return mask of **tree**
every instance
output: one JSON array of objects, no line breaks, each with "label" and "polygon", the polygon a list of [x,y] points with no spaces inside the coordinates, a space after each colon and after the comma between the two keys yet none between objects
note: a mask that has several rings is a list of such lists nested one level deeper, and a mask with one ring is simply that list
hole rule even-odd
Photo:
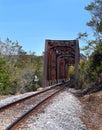
[{"label": "tree", "polygon": [[86,10],[90,12],[91,16],[91,19],[88,23],[87,21],[87,25],[93,29],[93,33],[96,38],[95,40],[99,41],[99,42],[96,43],[96,46],[100,44],[100,42],[101,40],[102,42],[102,0],[94,0],[94,1],[89,4],[89,5],[85,7]]},{"label": "tree", "polygon": [[[79,33],[78,38],[79,39],[83,39],[86,43],[87,44],[82,50],[86,51],[88,56],[88,70],[87,70],[90,76],[86,77],[86,81],[88,77],[92,83],[93,80],[93,82],[97,82],[99,77],[99,74],[102,73],[102,0],[92,0],[94,1],[89,4],[89,5],[85,7],[86,10],[90,12],[91,16],[91,19],[88,23],[87,21],[87,26],[89,26],[92,30],[93,39],[90,40],[90,37],[87,32],[83,33]],[[85,73],[84,71],[84,76],[85,74]],[[83,69],[85,70],[85,68]]]},{"label": "tree", "polygon": [[[87,32],[83,33],[79,33],[78,35],[78,39],[85,39],[83,40],[87,42],[87,46],[84,46],[86,47],[82,50],[85,50],[92,49],[93,51],[97,49],[97,47],[102,46],[102,0],[93,0],[93,2],[91,2],[87,7],[86,5],[85,10],[89,11],[91,16],[91,20],[85,24],[87,24],[87,26],[91,27],[92,30],[93,40],[87,40],[90,39],[88,34]],[[91,52],[92,54],[92,51]]]},{"label": "tree", "polygon": [[10,80],[10,76],[7,68],[6,61],[4,58],[5,57],[0,57],[0,94],[14,94],[15,93],[15,89],[12,85],[12,84]]},{"label": "tree", "polygon": [[91,64],[90,62],[90,68],[99,75],[102,71],[102,0],[93,0],[95,1],[91,2],[91,4],[84,8],[87,10],[91,13],[91,20],[88,22],[87,23],[88,26],[92,28],[93,32],[93,36],[95,37],[95,40],[89,42],[88,44],[89,46],[93,45],[95,47],[93,53],[91,55],[90,60]]}]

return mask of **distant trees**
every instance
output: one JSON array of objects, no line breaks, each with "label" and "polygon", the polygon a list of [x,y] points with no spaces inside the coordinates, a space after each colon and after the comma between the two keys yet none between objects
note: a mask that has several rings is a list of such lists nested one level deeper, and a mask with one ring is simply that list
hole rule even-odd
[{"label": "distant trees", "polygon": [[[18,41],[13,41],[8,38],[7,38],[5,42],[6,43],[4,43],[0,41],[0,94],[9,94],[22,93],[30,91],[34,91],[35,90],[39,87],[41,86],[42,75],[43,71],[43,57],[41,56],[36,56],[35,53],[26,54],[28,53],[21,48],[23,47],[19,45]],[[34,79],[35,77],[35,75],[37,75],[39,79],[38,83],[36,85]]]}]

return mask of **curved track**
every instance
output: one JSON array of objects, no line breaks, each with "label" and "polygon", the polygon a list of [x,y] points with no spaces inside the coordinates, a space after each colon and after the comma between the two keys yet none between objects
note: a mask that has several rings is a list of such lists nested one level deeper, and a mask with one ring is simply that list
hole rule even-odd
[{"label": "curved track", "polygon": [[61,86],[63,85],[61,83],[56,85],[55,85],[45,90],[41,91],[37,93],[27,97],[20,100],[4,106],[0,108],[0,121],[1,123],[0,130],[9,130],[13,129],[14,130],[14,128],[13,127],[18,124],[18,122],[27,117],[32,111],[36,111],[36,109],[42,105],[53,96],[63,89],[65,88]]}]

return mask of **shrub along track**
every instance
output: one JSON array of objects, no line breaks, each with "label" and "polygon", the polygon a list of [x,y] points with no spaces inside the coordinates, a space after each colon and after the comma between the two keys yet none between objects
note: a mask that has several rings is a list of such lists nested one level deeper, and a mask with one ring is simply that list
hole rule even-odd
[{"label": "shrub along track", "polygon": [[20,100],[7,105],[1,107],[0,110],[0,130],[9,130],[13,129],[14,130],[14,126],[16,128],[19,123],[23,121],[23,119],[27,118],[29,114],[33,113],[31,112],[36,112],[38,108],[39,108],[43,105],[44,105],[45,102],[55,95],[61,91],[65,88],[66,84],[62,85],[61,83],[59,84],[58,84],[48,89],[44,90],[32,95]]}]

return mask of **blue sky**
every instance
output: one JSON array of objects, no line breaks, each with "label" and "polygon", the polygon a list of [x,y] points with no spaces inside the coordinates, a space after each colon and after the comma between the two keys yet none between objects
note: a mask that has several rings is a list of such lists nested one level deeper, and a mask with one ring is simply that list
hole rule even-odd
[{"label": "blue sky", "polygon": [[[17,40],[24,50],[28,52],[30,51],[34,51],[36,55],[41,55],[44,50],[45,43],[45,39],[66,40],[71,40],[76,39],[77,35],[79,32],[83,32],[90,31],[90,28],[86,26],[86,21],[87,23],[90,19],[90,14],[83,8],[88,5],[93,0],[0,0],[0,37],[1,41],[5,41],[7,37],[12,40],[15,41]],[[80,42],[80,46],[82,46],[85,44],[82,42]]]}]

